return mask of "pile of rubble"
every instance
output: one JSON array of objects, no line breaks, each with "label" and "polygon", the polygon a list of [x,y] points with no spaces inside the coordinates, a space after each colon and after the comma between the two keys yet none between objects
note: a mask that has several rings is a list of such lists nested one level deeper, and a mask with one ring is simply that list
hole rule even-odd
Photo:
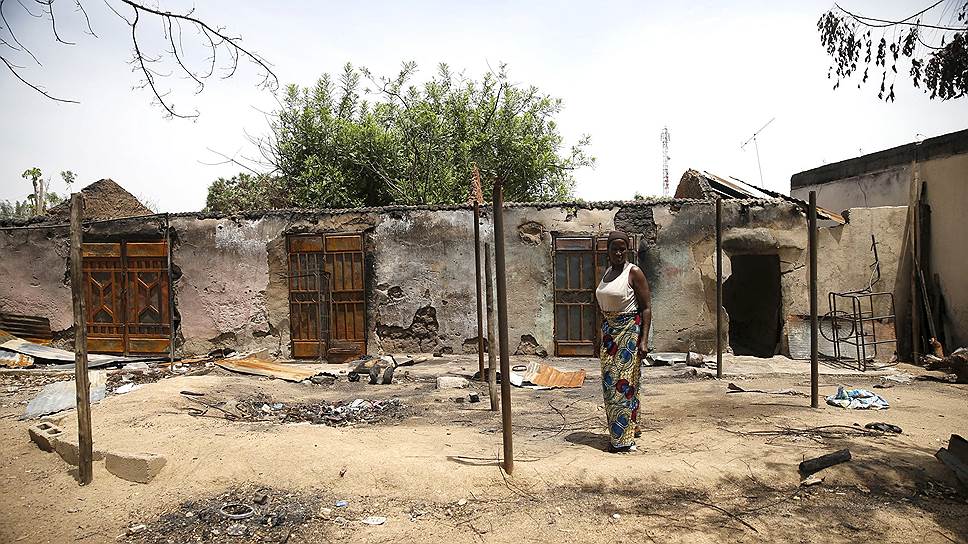
[{"label": "pile of rubble", "polygon": [[[202,500],[186,502],[152,522],[144,523],[136,521],[129,525],[125,537],[128,542],[160,543],[183,542],[287,542],[297,529],[313,519],[318,508],[317,500],[312,497],[285,491],[247,486]],[[302,534],[312,542],[312,535]]]},{"label": "pile of rubble", "polygon": [[289,423],[306,422],[337,427],[349,426],[359,424],[373,424],[403,418],[407,415],[408,409],[398,398],[370,401],[358,398],[350,402],[340,402],[330,403],[325,401],[302,403],[291,403],[275,402],[266,396],[258,396],[240,401],[236,406],[240,419],[248,421],[275,421],[281,423]]}]

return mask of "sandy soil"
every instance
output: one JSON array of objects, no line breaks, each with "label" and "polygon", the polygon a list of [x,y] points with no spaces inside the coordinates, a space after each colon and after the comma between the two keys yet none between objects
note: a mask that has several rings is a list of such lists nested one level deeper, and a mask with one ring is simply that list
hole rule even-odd
[{"label": "sandy soil", "polygon": [[[169,462],[156,479],[146,486],[117,479],[96,463],[93,484],[81,488],[59,456],[38,450],[27,438],[27,422],[16,419],[39,387],[0,376],[0,480],[4,494],[0,508],[0,542],[179,542],[189,539],[176,525],[193,525],[192,541],[235,542],[511,542],[571,540],[577,542],[851,542],[965,542],[968,537],[968,503],[947,469],[933,457],[952,433],[966,433],[966,386],[921,381],[879,390],[893,405],[883,412],[847,411],[831,407],[811,409],[807,398],[765,394],[726,394],[727,380],[746,388],[810,390],[807,378],[796,375],[768,375],[726,380],[673,378],[659,369],[645,370],[644,429],[638,452],[627,455],[607,454],[598,376],[593,371],[581,389],[544,391],[513,389],[515,467],[512,475],[503,474],[497,461],[501,446],[500,415],[489,411],[485,385],[480,403],[454,402],[470,390],[436,390],[432,375],[451,368],[430,360],[386,387],[338,380],[334,385],[296,384],[218,371],[206,376],[169,378],[124,395],[111,396],[93,407],[95,445],[104,449],[161,452]],[[184,389],[204,393],[208,402],[224,401],[229,409],[239,400],[263,393],[279,403],[400,398],[409,408],[396,419],[348,427],[228,421],[220,417],[192,417],[185,408],[196,405],[178,393]],[[269,501],[256,511],[309,511],[305,516],[290,514],[283,531],[229,537],[203,506],[227,501],[227,492],[243,498],[264,487]],[[751,431],[869,423],[882,420],[904,428],[900,436],[845,436],[838,438],[744,434]],[[823,484],[800,489],[799,461],[849,446],[854,460],[822,471]],[[876,377],[822,376],[821,394],[833,394],[838,384],[870,388]],[[73,411],[53,418],[67,430],[77,425]],[[384,525],[368,526],[358,520],[374,515],[388,518]],[[127,536],[128,527],[145,523],[146,531]],[[336,500],[347,500],[348,506],[336,509]]]}]

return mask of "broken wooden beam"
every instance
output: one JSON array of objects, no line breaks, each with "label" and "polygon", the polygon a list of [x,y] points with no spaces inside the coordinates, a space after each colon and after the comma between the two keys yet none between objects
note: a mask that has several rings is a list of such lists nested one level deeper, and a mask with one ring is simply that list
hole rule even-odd
[{"label": "broken wooden beam", "polygon": [[851,460],[851,454],[849,449],[845,449],[804,461],[799,464],[799,469],[802,474],[807,475],[817,472],[824,469]]}]

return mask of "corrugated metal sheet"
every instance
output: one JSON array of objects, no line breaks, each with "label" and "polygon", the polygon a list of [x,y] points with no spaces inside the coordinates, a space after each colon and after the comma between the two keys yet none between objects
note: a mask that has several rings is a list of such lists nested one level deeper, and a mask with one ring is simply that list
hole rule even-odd
[{"label": "corrugated metal sheet", "polygon": [[44,317],[23,315],[4,313],[0,313],[0,328],[12,335],[22,338],[26,338],[49,342],[52,338],[52,334],[49,319]]},{"label": "corrugated metal sheet", "polygon": [[569,372],[563,371],[549,365],[532,362],[528,366],[528,368],[524,375],[525,380],[540,386],[551,387],[575,388],[582,387],[587,372],[583,369],[577,371]]},{"label": "corrugated metal sheet", "polygon": [[276,378],[288,381],[299,382],[307,379],[320,373],[320,370],[307,369],[293,364],[281,364],[255,358],[246,358],[242,359],[225,359],[214,361],[219,366],[230,371],[261,376]]},{"label": "corrugated metal sheet", "polygon": [[0,348],[0,367],[15,368],[20,368],[32,366],[34,362],[32,357],[12,351]]}]

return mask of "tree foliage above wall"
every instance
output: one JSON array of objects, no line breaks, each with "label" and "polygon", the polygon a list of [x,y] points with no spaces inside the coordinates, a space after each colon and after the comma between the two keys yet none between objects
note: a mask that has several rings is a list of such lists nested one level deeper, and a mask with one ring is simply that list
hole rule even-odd
[{"label": "tree foliage above wall", "polygon": [[838,88],[842,81],[854,77],[859,78],[858,88],[870,79],[879,80],[878,98],[887,101],[895,101],[894,84],[900,69],[904,71],[904,60],[908,61],[908,74],[915,87],[923,89],[931,99],[949,100],[964,97],[968,91],[968,0],[937,0],[909,16],[895,20],[882,19],[854,13],[836,4],[834,8],[823,14],[817,24],[822,43],[832,60],[827,77],[835,80],[834,89]]},{"label": "tree foliage above wall", "polygon": [[262,156],[250,173],[215,181],[209,188],[207,207],[213,211],[229,212],[244,209],[287,207],[304,208],[378,206],[392,204],[448,204],[468,201],[472,165],[480,169],[485,196],[489,196],[495,179],[504,179],[507,200],[524,201],[562,200],[571,196],[576,168],[593,165],[594,160],[587,152],[589,138],[585,136],[567,150],[555,120],[562,107],[561,101],[532,86],[523,87],[509,82],[504,66],[475,80],[453,72],[442,63],[433,77],[421,84],[413,83],[418,66],[407,62],[394,78],[382,78],[347,64],[336,82],[327,73],[311,89],[288,85],[277,109],[271,116],[269,135],[254,140]]}]

